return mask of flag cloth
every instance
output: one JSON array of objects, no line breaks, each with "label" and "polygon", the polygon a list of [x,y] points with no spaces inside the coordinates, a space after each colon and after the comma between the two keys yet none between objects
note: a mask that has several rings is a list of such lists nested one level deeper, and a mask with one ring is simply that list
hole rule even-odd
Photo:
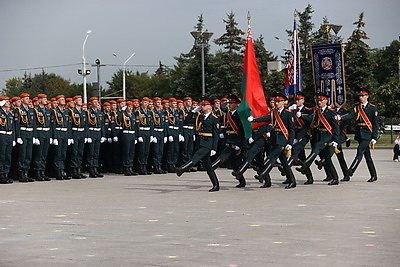
[{"label": "flag cloth", "polygon": [[293,33],[291,44],[291,50],[288,64],[286,73],[286,77],[284,87],[285,94],[288,98],[290,104],[294,103],[294,98],[298,91],[302,92],[302,78],[299,53],[299,46],[297,34],[296,20],[294,20],[294,24]]},{"label": "flag cloth", "polygon": [[269,111],[262,86],[259,72],[254,50],[253,42],[250,25],[249,25],[244,57],[244,65],[243,69],[241,89],[242,101],[238,109],[238,113],[242,123],[244,129],[245,137],[249,139],[252,135],[252,129],[256,128],[265,123],[252,123],[247,120],[248,116],[252,116],[256,117],[268,115]]}]

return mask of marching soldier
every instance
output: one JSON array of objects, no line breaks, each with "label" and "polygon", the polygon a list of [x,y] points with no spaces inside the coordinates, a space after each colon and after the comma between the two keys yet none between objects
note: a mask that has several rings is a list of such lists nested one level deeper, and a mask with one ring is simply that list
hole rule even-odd
[{"label": "marching soldier", "polygon": [[30,167],[32,156],[33,143],[37,143],[35,134],[35,120],[34,122],[35,113],[34,109],[29,107],[30,101],[29,94],[24,93],[20,96],[22,104],[14,110],[15,130],[18,153],[18,177],[20,182],[33,182],[34,180],[28,177],[27,173]]},{"label": "marching soldier", "polygon": [[71,132],[72,144],[70,140],[72,146],[71,153],[71,163],[70,163],[72,178],[75,179],[87,178],[81,172],[85,142],[85,138],[87,140],[88,135],[87,122],[86,112],[82,110],[82,96],[78,95],[73,97],[74,104],[75,107],[70,109],[71,125]]},{"label": "marching soldier", "polygon": [[296,117],[311,121],[312,135],[312,143],[311,141],[312,151],[305,161],[299,161],[302,168],[297,168],[295,169],[303,173],[307,176],[307,182],[304,184],[313,184],[313,177],[310,168],[310,166],[317,156],[319,155],[322,161],[323,159],[327,167],[325,170],[326,172],[326,176],[332,179],[327,185],[339,185],[338,175],[331,158],[338,144],[339,126],[335,117],[336,111],[327,106],[328,99],[328,95],[322,92],[317,94],[317,102],[318,106],[314,108],[314,111],[312,115],[307,115],[297,112]]},{"label": "marching soldier", "polygon": [[121,142],[121,154],[123,170],[124,175],[127,176],[138,175],[133,169],[134,156],[135,152],[135,147],[137,135],[138,125],[136,122],[135,113],[133,110],[133,104],[131,101],[127,101],[125,110],[121,110],[118,114],[118,120],[120,123],[119,125],[121,128],[120,138],[118,142]]},{"label": "marching soldier", "polygon": [[259,181],[264,180],[264,184],[260,188],[266,188],[271,186],[271,179],[269,173],[271,171],[277,160],[279,158],[286,175],[289,184],[284,188],[288,189],[296,187],[296,181],[293,172],[288,164],[286,155],[292,148],[295,133],[292,112],[284,108],[285,102],[287,98],[284,94],[279,92],[275,94],[275,103],[276,107],[271,111],[270,115],[254,118],[251,116],[247,119],[250,121],[259,122],[270,121],[271,123],[272,129],[270,137],[271,147],[268,155],[268,159],[262,171],[259,176]]},{"label": "marching soldier", "polygon": [[[240,103],[241,102],[237,96],[233,95],[229,97],[228,109],[226,116],[226,121],[224,122],[225,128],[226,138],[226,146],[217,159],[212,165],[215,170],[220,164],[230,159],[235,173],[237,171],[240,164],[241,154],[241,150],[244,144],[244,133],[243,126],[240,119],[237,109]],[[243,175],[239,175],[241,176],[237,176],[239,183],[236,187],[245,187],[246,183]]]},{"label": "marching soldier", "polygon": [[154,167],[154,174],[164,174],[168,172],[162,170],[161,166],[162,162],[162,158],[164,150],[164,145],[167,141],[166,130],[167,132],[167,118],[165,112],[162,107],[162,99],[159,97],[155,97],[153,103],[154,101],[154,107],[151,112],[152,112],[153,122],[154,127],[153,138],[153,142],[151,145],[151,160]]},{"label": "marching soldier", "polygon": [[10,172],[12,147],[16,144],[15,140],[14,129],[14,120],[12,112],[10,111],[11,105],[8,97],[4,96],[0,98],[0,184],[6,184],[13,183],[13,180],[8,177],[8,175]]},{"label": "marching soldier", "polygon": [[46,161],[49,149],[50,143],[50,138],[52,137],[51,128],[51,110],[46,108],[47,102],[47,95],[43,94],[38,94],[37,99],[38,105],[34,108],[35,115],[36,136],[38,140],[33,148],[33,161],[32,159],[33,178],[37,181],[50,181],[49,177],[45,175],[46,165]]},{"label": "marching soldier", "polygon": [[353,119],[351,118],[356,118],[355,138],[358,142],[357,153],[349,169],[349,176],[353,176],[357,168],[361,161],[364,155],[370,175],[368,182],[373,182],[377,180],[377,174],[375,166],[372,159],[369,144],[372,148],[375,144],[378,137],[378,130],[377,107],[368,101],[370,93],[368,89],[363,88],[359,90],[358,89],[358,93],[360,104],[354,107],[353,111],[348,114],[349,115],[345,115],[341,118],[344,122]]},{"label": "marching soldier", "polygon": [[57,103],[57,107],[53,111],[51,117],[52,124],[53,130],[52,132],[53,136],[50,142],[54,147],[54,159],[53,159],[55,170],[55,176],[57,180],[66,180],[70,179],[65,172],[65,165],[66,155],[68,143],[70,139],[70,122],[69,111],[66,107],[65,96],[63,95],[59,95],[56,97]]},{"label": "marching soldier", "polygon": [[137,134],[137,138],[138,142],[137,147],[137,161],[139,165],[139,169],[138,171],[139,175],[149,175],[152,173],[147,170],[147,165],[150,152],[150,142],[153,142],[153,138],[152,134],[153,130],[152,113],[148,108],[149,99],[148,97],[144,97],[141,102],[141,106],[139,108],[136,112],[136,118],[139,122],[139,130]]},{"label": "marching soldier", "polygon": [[104,114],[100,109],[100,105],[99,101],[97,97],[91,97],[90,99],[91,107],[87,111],[88,131],[89,133],[87,141],[88,145],[88,163],[87,161],[89,172],[89,177],[93,178],[100,177],[105,177],[98,172],[99,162],[99,158],[100,144],[106,141],[105,135],[104,124]]},{"label": "marching soldier", "polygon": [[[211,192],[219,191],[219,183],[216,175],[214,170],[212,166],[210,157],[216,154],[218,139],[219,126],[218,119],[212,112],[212,104],[211,100],[207,97],[203,96],[201,100],[201,109],[203,112],[203,114],[199,114],[196,118],[196,128],[197,134],[199,138],[199,146],[193,156],[191,161],[187,162],[180,167],[176,168],[176,174],[180,176],[187,171],[199,161],[202,159],[205,165],[208,176],[212,183],[213,187],[208,191]],[[196,110],[191,111],[196,113],[200,110],[194,109]]]}]

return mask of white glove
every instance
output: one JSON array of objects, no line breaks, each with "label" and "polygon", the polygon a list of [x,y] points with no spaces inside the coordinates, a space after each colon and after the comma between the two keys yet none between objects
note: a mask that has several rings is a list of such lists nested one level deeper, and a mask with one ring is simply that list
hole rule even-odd
[{"label": "white glove", "polygon": [[335,114],[335,119],[339,121],[341,120],[341,115],[337,114],[336,116]]},{"label": "white glove", "polygon": [[87,139],[87,143],[92,143],[92,139],[90,137],[88,138]]},{"label": "white glove", "polygon": [[118,137],[116,136],[115,137],[114,136],[112,140],[114,141],[112,142],[118,142]]},{"label": "white glove", "polygon": [[290,110],[294,110],[298,107],[297,106],[296,104],[292,104],[291,107],[290,105],[288,109]]},{"label": "white glove", "polygon": [[58,146],[58,140],[57,139],[53,139],[53,145]]},{"label": "white glove", "polygon": [[13,141],[12,144],[13,148],[16,144],[16,141]]},{"label": "white glove", "polygon": [[197,140],[196,139],[196,135],[193,135],[193,141]]},{"label": "white glove", "polygon": [[210,152],[210,156],[212,156],[216,155],[216,151],[215,150],[211,150]]},{"label": "white glove", "polygon": [[235,149],[237,151],[241,150],[240,149],[240,147],[239,146],[235,146],[234,150]]},{"label": "white glove", "polygon": [[88,138],[84,138],[84,143],[86,144],[88,142]]},{"label": "white glove", "polygon": [[298,141],[297,139],[296,139],[293,140],[293,145],[299,142]]},{"label": "white glove", "polygon": [[112,138],[108,138],[107,141],[108,143],[112,143],[113,142]]},{"label": "white glove", "polygon": [[179,138],[179,142],[184,142],[185,140],[185,139],[180,133]]},{"label": "white glove", "polygon": [[271,135],[270,131],[269,133],[268,131],[266,134],[267,137],[270,137]]},{"label": "white glove", "polygon": [[375,145],[377,141],[374,139],[372,139],[371,142],[372,145]]},{"label": "white glove", "polygon": [[33,144],[36,145],[40,145],[40,140],[36,138],[34,138],[34,140]]},{"label": "white glove", "polygon": [[101,137],[100,142],[100,143],[104,143],[107,139],[106,137]]},{"label": "white glove", "polygon": [[301,111],[298,111],[296,114],[296,115],[299,119],[302,115]]},{"label": "white glove", "polygon": [[254,140],[251,136],[248,140],[248,143],[251,144],[255,141]]},{"label": "white glove", "polygon": [[143,137],[138,137],[138,142],[143,143],[144,142]]},{"label": "white glove", "polygon": [[135,146],[138,142],[135,138]]},{"label": "white glove", "polygon": [[173,136],[169,136],[168,139],[169,142],[173,142],[174,141]]},{"label": "white glove", "polygon": [[156,143],[154,144],[158,143],[158,141],[156,137],[153,137],[153,143]]},{"label": "white glove", "polygon": [[16,142],[19,144],[23,144],[23,140],[21,138],[17,138]]},{"label": "white glove", "polygon": [[167,143],[168,139],[167,137],[164,137],[164,143]]},{"label": "white glove", "polygon": [[246,119],[250,122],[253,122],[254,121],[254,117],[252,116],[250,116]]},{"label": "white glove", "polygon": [[192,110],[193,113],[196,113],[200,111],[201,110],[201,106],[199,106]]},{"label": "white glove", "polygon": [[337,147],[338,146],[338,142],[337,144],[334,140],[331,144],[333,147]]},{"label": "white glove", "polygon": [[68,139],[67,142],[68,147],[69,145],[74,144],[74,140],[72,139]]},{"label": "white glove", "polygon": [[290,151],[292,148],[293,147],[289,144],[287,144],[285,148],[285,150]]},{"label": "white glove", "polygon": [[154,137],[152,136],[150,136],[150,143],[154,143],[153,142]]},{"label": "white glove", "polygon": [[53,138],[50,138],[49,141],[50,145],[54,144],[53,143]]},{"label": "white glove", "polygon": [[37,145],[37,143],[35,142],[37,142],[35,137],[33,137],[32,141],[33,145]]},{"label": "white glove", "polygon": [[224,138],[224,134],[222,133],[220,133],[219,136],[220,139],[223,139]]}]

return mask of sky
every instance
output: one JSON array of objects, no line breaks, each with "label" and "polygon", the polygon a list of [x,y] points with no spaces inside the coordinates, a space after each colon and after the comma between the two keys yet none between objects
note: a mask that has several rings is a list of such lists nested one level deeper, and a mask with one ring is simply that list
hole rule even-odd
[{"label": "sky", "polygon": [[[266,49],[279,56],[284,53],[283,49],[289,46],[285,30],[293,28],[293,13],[296,8],[302,13],[308,4],[312,5],[314,11],[312,18],[315,28],[319,28],[325,15],[331,23],[344,25],[339,33],[346,41],[356,27],[352,23],[357,21],[360,13],[364,12],[365,30],[370,38],[367,42],[373,48],[388,46],[393,40],[398,40],[400,33],[400,17],[398,13],[400,9],[400,0],[337,0],[333,1],[317,0],[288,0],[284,1],[268,0],[99,0],[0,0],[0,90],[4,88],[6,80],[15,77],[23,77],[25,72],[33,74],[43,72],[54,73],[72,82],[82,83],[82,77],[77,73],[77,69],[81,68],[83,44],[88,30],[92,31],[87,40],[85,47],[86,63],[93,64],[98,57],[105,66],[101,68],[101,85],[107,89],[106,83],[132,53],[136,54],[127,64],[127,69],[135,71],[154,73],[160,61],[165,65],[172,66],[176,63],[173,58],[189,51],[195,41],[190,34],[197,22],[199,14],[203,14],[204,28],[213,33],[212,39],[220,37],[225,31],[225,24],[222,20],[227,18],[227,13],[233,12],[239,28],[246,32],[247,28],[247,11],[251,13],[251,23],[253,38],[263,35]],[[97,80],[96,69],[89,66],[93,73],[87,77],[88,84]],[[215,51],[220,48],[211,41],[211,50]],[[281,41],[275,40],[276,35]]]}]

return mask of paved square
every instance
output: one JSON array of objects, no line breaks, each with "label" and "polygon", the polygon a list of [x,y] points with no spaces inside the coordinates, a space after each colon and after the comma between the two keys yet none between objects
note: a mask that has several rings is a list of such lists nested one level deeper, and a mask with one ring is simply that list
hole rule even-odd
[{"label": "paved square", "polygon": [[[305,177],[296,172],[298,187],[287,191],[281,183],[285,179],[274,169],[271,174],[273,185],[270,189],[260,189],[258,181],[252,178],[254,173],[251,169],[245,174],[248,184],[243,190],[235,188],[237,181],[230,176],[231,170],[220,169],[216,172],[220,180],[221,192],[208,193],[211,184],[205,172],[186,173],[180,178],[173,174],[127,177],[120,175],[108,175],[103,178],[64,181],[38,182],[24,184],[0,185],[0,266],[398,266],[400,259],[400,162],[391,162],[392,150],[376,149],[373,154],[378,173],[378,182],[367,183],[369,176],[364,160],[350,182],[344,182],[337,186],[329,186],[323,181],[324,175],[313,166],[316,184],[304,186]],[[349,165],[354,156],[356,150],[346,150],[346,158]]]}]

